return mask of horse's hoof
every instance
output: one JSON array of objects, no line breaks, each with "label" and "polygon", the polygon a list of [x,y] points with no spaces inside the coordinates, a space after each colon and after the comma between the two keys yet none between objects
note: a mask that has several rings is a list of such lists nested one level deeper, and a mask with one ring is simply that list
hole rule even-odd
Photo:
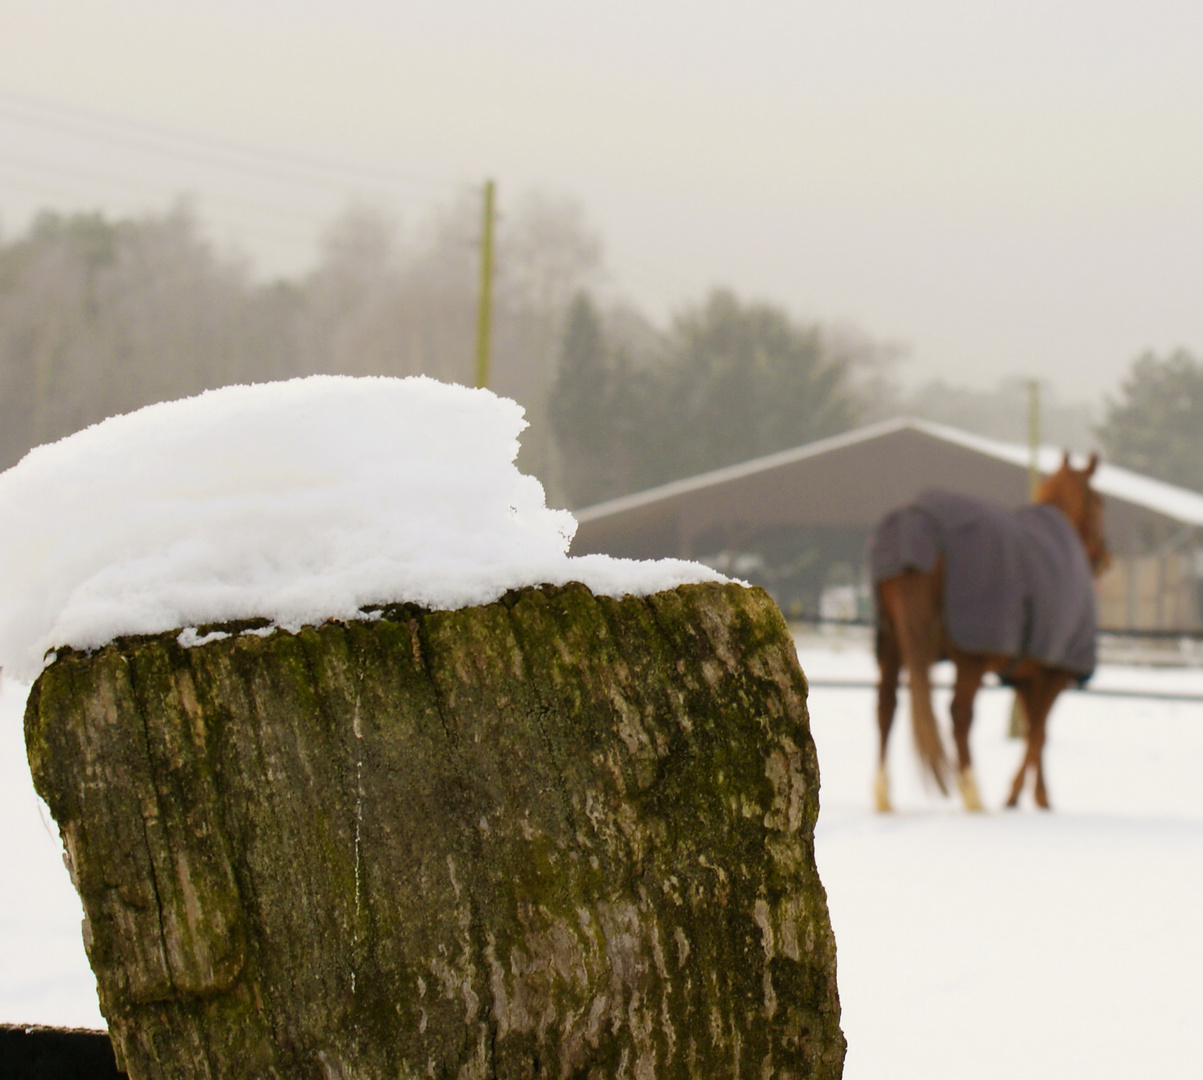
[{"label": "horse's hoof", "polygon": [[959,773],[959,787],[966,810],[972,812],[984,812],[984,807],[981,800],[971,767],[967,767]]},{"label": "horse's hoof", "polygon": [[877,812],[882,813],[892,812],[892,806],[890,801],[888,776],[883,766],[877,774],[874,786],[875,803]]}]

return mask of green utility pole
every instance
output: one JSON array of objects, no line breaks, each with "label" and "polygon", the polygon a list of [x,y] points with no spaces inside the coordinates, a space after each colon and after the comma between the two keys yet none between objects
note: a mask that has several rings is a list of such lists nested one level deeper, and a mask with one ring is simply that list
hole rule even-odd
[{"label": "green utility pole", "polygon": [[475,385],[479,388],[487,387],[489,378],[492,300],[495,206],[495,183],[490,179],[485,182],[481,252],[481,270],[476,349]]},{"label": "green utility pole", "polygon": [[1029,498],[1034,501],[1039,484],[1038,454],[1040,441],[1040,417],[1039,394],[1040,382],[1036,379],[1027,380],[1029,395],[1028,426],[1029,444]]},{"label": "green utility pole", "polygon": [[[1027,382],[1028,390],[1029,484],[1029,499],[1034,502],[1039,485],[1040,477],[1038,465],[1040,434],[1039,380],[1030,378]],[[1020,698],[1016,693],[1013,702],[1008,733],[1010,738],[1017,739],[1025,737],[1027,720]]]}]

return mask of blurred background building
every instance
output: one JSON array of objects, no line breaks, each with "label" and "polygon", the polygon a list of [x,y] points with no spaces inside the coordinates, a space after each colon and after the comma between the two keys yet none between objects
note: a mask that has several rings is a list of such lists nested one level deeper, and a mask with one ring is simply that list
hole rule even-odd
[{"label": "blurred background building", "polygon": [[[575,554],[598,552],[634,558],[676,557],[698,559],[722,571],[766,587],[791,618],[865,619],[872,610],[865,555],[869,532],[884,514],[930,488],[942,488],[1018,507],[1029,495],[1029,449],[1021,445],[997,441],[924,420],[899,418],[578,510],[580,526],[572,547]],[[1098,584],[1101,626],[1111,629],[1203,630],[1200,583],[1203,573],[1203,495],[1104,462],[1095,474],[1094,487],[1104,496],[1107,538],[1115,560]],[[1062,452],[1043,446],[1037,462],[1042,473],[1055,470]]]}]

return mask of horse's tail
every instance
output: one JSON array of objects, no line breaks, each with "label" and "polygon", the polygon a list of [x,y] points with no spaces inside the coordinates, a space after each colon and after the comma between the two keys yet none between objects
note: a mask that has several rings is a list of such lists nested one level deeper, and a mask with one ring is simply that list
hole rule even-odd
[{"label": "horse's tail", "polygon": [[948,777],[951,769],[944,745],[938,729],[932,704],[928,669],[924,667],[919,678],[915,668],[910,669],[910,683],[912,731],[916,753],[921,764],[924,777],[932,780],[943,795],[949,794]]},{"label": "horse's tail", "polygon": [[[931,779],[943,794],[948,795],[949,761],[938,728],[932,703],[930,669],[938,658],[940,633],[937,568],[936,573],[909,571],[881,584],[882,618],[889,618],[909,679],[912,731],[916,751],[924,777]],[[888,645],[879,632],[878,649]]]}]

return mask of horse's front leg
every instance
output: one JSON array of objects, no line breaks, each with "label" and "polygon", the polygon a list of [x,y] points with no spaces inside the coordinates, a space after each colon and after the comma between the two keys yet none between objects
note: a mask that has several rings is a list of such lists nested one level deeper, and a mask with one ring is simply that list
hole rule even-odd
[{"label": "horse's front leg", "polygon": [[969,733],[972,722],[975,697],[981,685],[986,668],[984,659],[964,654],[955,656],[956,668],[956,680],[951,709],[953,733],[958,755],[958,780],[963,801],[967,810],[977,812],[984,811],[973,771],[969,743]]}]

